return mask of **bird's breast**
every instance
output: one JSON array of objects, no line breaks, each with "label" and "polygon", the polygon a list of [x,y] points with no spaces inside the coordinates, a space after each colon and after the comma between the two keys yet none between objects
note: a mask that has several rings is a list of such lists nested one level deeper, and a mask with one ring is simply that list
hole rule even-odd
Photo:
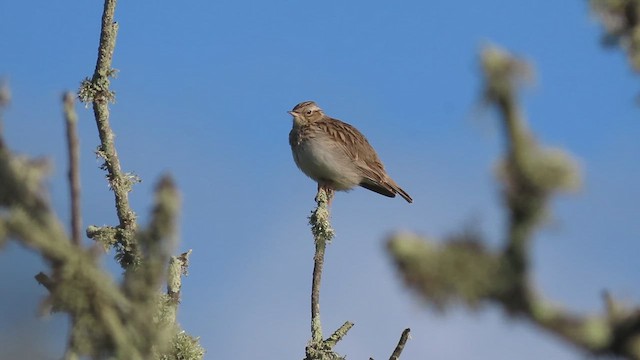
[{"label": "bird's breast", "polygon": [[329,184],[337,190],[347,190],[359,184],[361,176],[357,168],[353,162],[340,147],[336,146],[335,142],[331,138],[320,133],[305,133],[304,129],[293,129],[290,135],[290,144],[292,149],[292,153],[297,166],[308,176],[317,182],[322,183]]}]

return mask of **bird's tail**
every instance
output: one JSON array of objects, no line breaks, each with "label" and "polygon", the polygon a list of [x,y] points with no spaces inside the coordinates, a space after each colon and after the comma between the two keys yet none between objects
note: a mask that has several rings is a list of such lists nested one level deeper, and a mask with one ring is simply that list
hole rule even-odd
[{"label": "bird's tail", "polygon": [[398,194],[405,199],[409,203],[414,202],[410,195],[406,192],[399,186],[391,178],[387,177],[382,181],[374,181],[370,179],[366,178],[359,185],[367,189],[388,197],[394,197]]},{"label": "bird's tail", "polygon": [[392,180],[389,183],[390,186],[394,191],[395,192],[405,199],[408,203],[412,203],[414,201],[413,200],[410,195],[399,186]]}]

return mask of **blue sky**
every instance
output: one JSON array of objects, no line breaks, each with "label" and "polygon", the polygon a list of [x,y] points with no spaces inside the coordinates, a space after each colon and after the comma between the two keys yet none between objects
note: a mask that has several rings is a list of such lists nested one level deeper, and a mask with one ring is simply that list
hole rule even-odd
[{"label": "blue sky", "polygon": [[[392,177],[415,198],[413,205],[360,189],[336,195],[332,217],[337,236],[328,249],[321,300],[322,318],[326,334],[351,319],[356,325],[336,349],[352,359],[388,358],[403,328],[412,327],[412,337],[402,358],[476,359],[580,359],[584,356],[526,323],[510,321],[492,306],[475,315],[459,308],[442,317],[428,309],[401,285],[383,250],[383,237],[399,228],[438,238],[471,223],[479,225],[493,245],[501,240],[504,217],[492,171],[503,142],[492,112],[478,112],[480,78],[477,54],[483,43],[494,42],[528,59],[536,66],[537,80],[521,98],[532,129],[544,143],[565,148],[577,157],[583,169],[584,189],[553,201],[553,216],[536,237],[532,255],[537,286],[551,301],[584,312],[601,312],[603,288],[630,304],[640,302],[638,250],[640,201],[640,123],[635,98],[640,88],[622,53],[600,47],[600,30],[584,1],[434,1],[268,2],[195,0],[187,2],[120,2],[115,14],[120,27],[113,66],[120,71],[111,85],[117,95],[111,118],[124,171],[135,171],[143,179],[130,196],[142,222],[147,221],[154,181],[167,170],[175,176],[185,201],[181,222],[182,249],[194,249],[189,275],[185,280],[179,319],[185,330],[200,337],[209,359],[302,358],[309,336],[309,300],[313,245],[306,218],[314,204],[315,184],[295,168],[286,139],[292,122],[286,111],[302,100],[315,100],[329,114],[357,126],[374,145]],[[4,133],[12,149],[33,156],[47,155],[56,166],[47,184],[53,205],[65,223],[68,217],[64,132],[60,102],[61,91],[77,89],[80,81],[94,70],[102,5],[98,2],[76,1],[36,2],[0,2],[0,74],[10,80],[14,102],[5,114]],[[29,346],[28,358],[53,360],[62,353],[66,321],[59,315],[37,319],[37,306],[45,294],[32,277],[45,268],[36,256],[11,243],[0,254],[0,269],[5,287],[0,302],[0,358],[16,355],[25,339],[42,338],[43,347]],[[98,141],[92,112],[80,106],[84,224],[116,224],[113,200],[93,153]],[[117,275],[118,269],[108,253],[102,262]]]}]

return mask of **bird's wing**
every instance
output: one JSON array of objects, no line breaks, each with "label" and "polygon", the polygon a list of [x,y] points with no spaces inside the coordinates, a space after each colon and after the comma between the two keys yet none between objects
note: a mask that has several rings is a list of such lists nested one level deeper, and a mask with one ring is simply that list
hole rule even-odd
[{"label": "bird's wing", "polygon": [[354,127],[337,119],[327,118],[317,124],[328,134],[332,137],[335,143],[351,160],[357,166],[365,180],[362,186],[371,190],[387,196],[395,196],[393,189],[386,181],[388,177],[383,165],[374,149],[369,143],[363,134]]},{"label": "bird's wing", "polygon": [[370,190],[389,197],[394,197],[399,194],[410,203],[414,200],[388,176],[385,169],[376,152],[362,133],[361,133],[354,127],[337,119],[327,118],[317,124],[326,132],[331,136],[337,145],[354,163],[358,168],[363,178],[359,185]]}]

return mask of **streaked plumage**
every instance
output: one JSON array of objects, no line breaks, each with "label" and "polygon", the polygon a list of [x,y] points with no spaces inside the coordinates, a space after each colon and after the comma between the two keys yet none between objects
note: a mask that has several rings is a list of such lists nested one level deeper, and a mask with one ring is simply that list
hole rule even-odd
[{"label": "streaked plumage", "polygon": [[312,101],[306,101],[297,105],[289,112],[293,117],[293,127],[289,135],[289,141],[296,164],[305,174],[317,182],[319,187],[326,187],[334,190],[343,191],[349,190],[358,185],[388,197],[395,197],[397,193],[408,202],[412,203],[412,198],[388,176],[381,161],[373,148],[364,136],[354,127],[346,123],[328,116]]}]

